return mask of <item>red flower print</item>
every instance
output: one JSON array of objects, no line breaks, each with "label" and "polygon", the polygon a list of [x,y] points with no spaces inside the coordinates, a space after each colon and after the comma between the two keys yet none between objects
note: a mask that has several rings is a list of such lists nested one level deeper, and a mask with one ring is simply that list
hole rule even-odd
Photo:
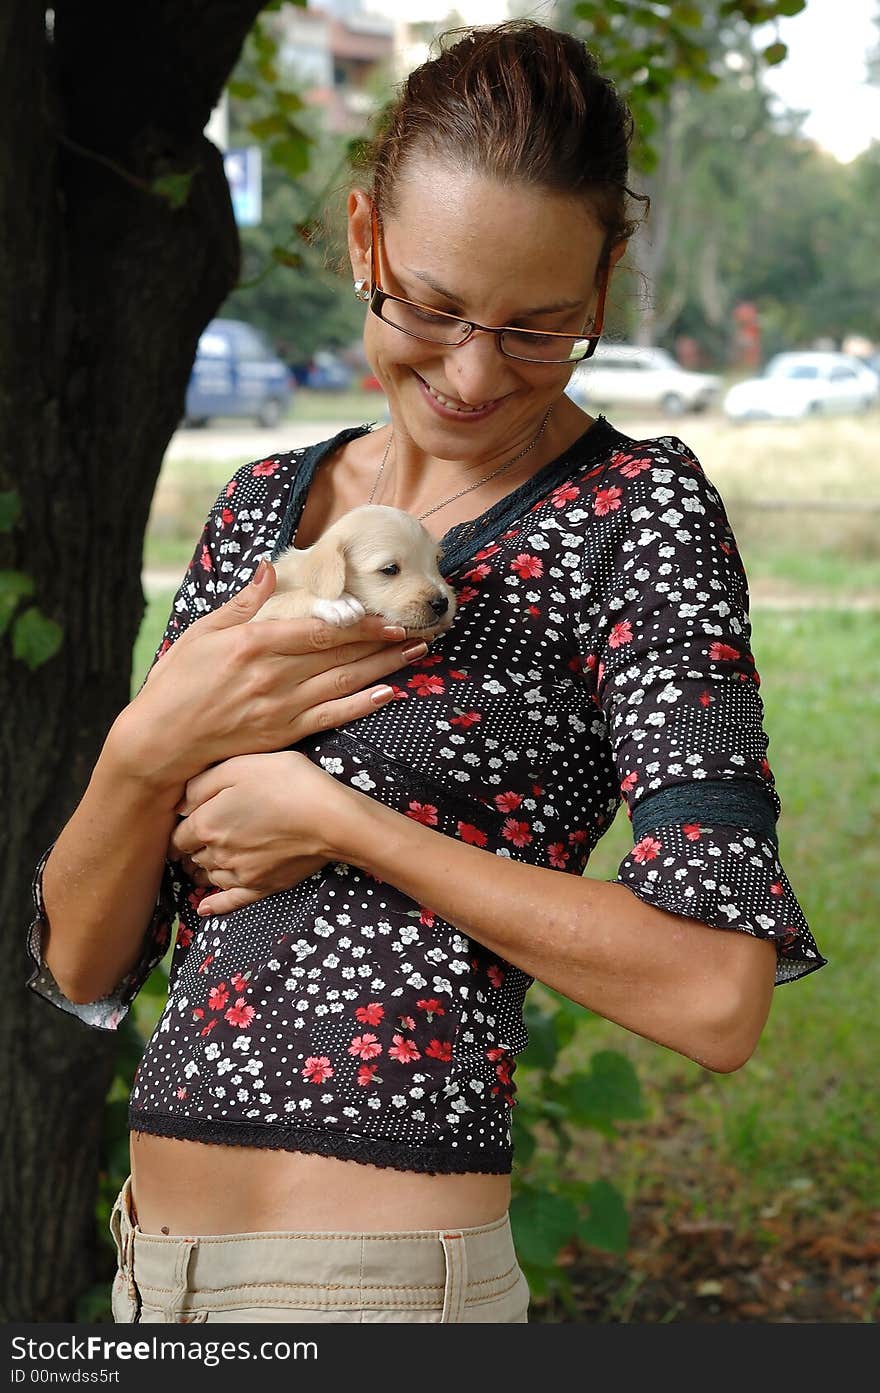
[{"label": "red flower print", "polygon": [[505,974],[503,970],[495,964],[491,964],[487,969],[487,975],[493,987],[497,989],[500,989],[504,981]]},{"label": "red flower print", "polygon": [[308,1057],[302,1070],[302,1075],[309,1083],[320,1084],[334,1075],[334,1071],[327,1056],[319,1057]]},{"label": "red flower print", "polygon": [[394,684],[390,684],[392,688],[393,695],[392,700],[408,699],[409,694],[401,688]]},{"label": "red flower print", "polygon": [[528,605],[525,611],[533,617],[538,617],[541,612],[538,606],[532,605]]},{"label": "red flower print", "polygon": [[421,1057],[420,1053],[413,1042],[405,1040],[399,1033],[394,1033],[392,1044],[388,1051],[390,1056],[402,1063],[413,1063]]},{"label": "red flower print", "polygon": [[248,984],[246,979],[239,971],[231,977],[231,984],[234,990],[239,994],[245,992]]},{"label": "red flower print", "polygon": [[500,548],[497,543],[493,543],[475,553],[475,560],[482,560],[499,552]]},{"label": "red flower print", "polygon": [[706,707],[712,703],[715,699],[708,691],[704,691],[700,695],[698,699],[700,703],[703,707]]},{"label": "red flower print", "polygon": [[548,858],[552,866],[560,869],[564,868],[569,859],[569,853],[565,851],[562,843],[555,843],[548,846]]},{"label": "red flower print", "polygon": [[445,1010],[440,1001],[434,998],[418,999],[417,1006],[425,1011],[429,1021],[436,1015],[445,1015]]},{"label": "red flower print", "polygon": [[776,896],[782,896],[784,892],[784,888],[781,882],[777,881],[770,885],[770,893]]},{"label": "red flower print", "polygon": [[[614,625],[611,631],[608,642],[611,648],[617,648],[632,641],[633,635],[630,621],[623,620]],[[599,680],[601,680],[601,671],[599,675]]]},{"label": "red flower print", "polygon": [[438,809],[433,805],[420,803],[416,801],[411,801],[405,815],[424,825],[433,826],[438,826]]},{"label": "red flower print", "polygon": [[486,1058],[492,1062],[506,1057],[506,1052],[505,1048],[493,1047],[486,1050]]},{"label": "red flower print", "polygon": [[481,564],[464,573],[464,579],[471,581],[479,581],[492,574],[492,568],[486,564]]},{"label": "red flower print", "polygon": [[348,1053],[365,1060],[369,1060],[381,1054],[381,1047],[376,1036],[369,1032],[353,1038],[348,1048]]},{"label": "red flower print", "polygon": [[682,831],[687,840],[694,841],[698,840],[701,834],[701,828],[699,824],[687,824],[682,826]]},{"label": "red flower print", "polygon": [[224,1017],[230,1024],[242,1028],[249,1028],[256,1013],[254,1007],[245,1003],[244,996],[237,998],[234,1005],[227,1010]]},{"label": "red flower print", "polygon": [[466,603],[478,595],[479,591],[474,586],[465,586],[456,592],[458,603],[462,604]]},{"label": "red flower print", "polygon": [[188,948],[193,938],[193,930],[181,924],[177,938],[177,944],[184,949]]},{"label": "red flower print", "polygon": [[184,1100],[187,1095],[187,1091],[186,1087],[179,1087],[176,1091],[176,1097],[180,1100]]},{"label": "red flower print", "polygon": [[212,954],[207,955],[198,969],[199,973],[205,972],[215,956]]},{"label": "red flower print", "polygon": [[425,673],[416,673],[407,685],[415,690],[418,697],[442,693],[445,689],[445,683],[440,677]]},{"label": "red flower print", "polygon": [[409,1015],[398,1015],[398,1024],[402,1030],[414,1031],[416,1028],[416,1021]]},{"label": "red flower print", "polygon": [[612,486],[605,489],[596,489],[593,503],[594,513],[600,517],[620,508],[621,504],[622,490],[618,487]]},{"label": "red flower print", "polygon": [[228,508],[223,508],[221,515],[222,524],[227,525],[234,521],[236,516],[232,510]]},{"label": "red flower print", "polygon": [[357,1085],[364,1087],[376,1082],[381,1082],[381,1079],[376,1078],[378,1065],[362,1065],[358,1068],[357,1077]]},{"label": "red flower print", "polygon": [[523,580],[543,576],[543,563],[538,557],[526,552],[519,554],[511,563],[511,567]]},{"label": "red flower print", "polygon": [[378,1003],[369,1003],[371,1004],[357,1007],[355,1011],[356,1018],[361,1024],[378,1025],[384,1017],[385,1013],[384,1007]]},{"label": "red flower print", "polygon": [[445,1062],[449,1062],[452,1057],[452,1046],[450,1042],[442,1042],[435,1038],[431,1040],[425,1050],[425,1055],[439,1060]]},{"label": "red flower print", "polygon": [[[620,471],[626,478],[636,478],[638,474],[651,467],[653,462],[649,459],[643,459],[628,460],[620,466]],[[617,461],[623,458],[623,456],[615,456],[610,463],[613,468]]]},{"label": "red flower print", "polygon": [[421,924],[427,927],[433,927],[435,922],[435,916],[433,911],[424,906],[420,906],[420,914],[419,918]]},{"label": "red flower print", "polygon": [[632,852],[633,859],[640,864],[656,858],[662,849],[662,845],[659,841],[648,834],[635,845]]},{"label": "red flower print", "polygon": [[203,1008],[193,1008],[193,1019],[198,1020],[203,1018],[205,1014]]},{"label": "red flower print", "polygon": [[510,1060],[497,1063],[495,1072],[500,1082],[507,1085],[511,1084],[511,1072],[512,1064]]},{"label": "red flower print", "polygon": [[550,497],[550,501],[553,506],[558,509],[564,507],[566,503],[571,502],[578,498],[579,494],[579,489],[570,483],[553,490]]},{"label": "red flower print", "polygon": [[464,712],[451,718],[450,725],[467,728],[480,722],[482,719],[481,713],[477,711],[472,711],[468,712]]},{"label": "red flower print", "polygon": [[203,1037],[208,1035],[215,1027],[218,1023],[220,1017],[216,1017],[211,1020],[201,1029],[200,1034]]},{"label": "red flower print", "polygon": [[207,546],[203,544],[201,551],[199,563],[203,571],[210,573],[213,569],[213,562]]},{"label": "red flower print", "polygon": [[739,650],[720,642],[714,642],[709,649],[709,658],[714,661],[725,660],[736,660],[742,656]]},{"label": "red flower print", "polygon": [[460,821],[457,824],[457,831],[458,835],[464,842],[481,847],[486,847],[488,839],[484,832],[471,824]]},{"label": "red flower print", "polygon": [[273,475],[279,467],[279,461],[267,459],[253,466],[251,472],[253,477],[263,477]]},{"label": "red flower print", "polygon": [[228,499],[234,493],[237,486],[237,481],[234,479],[227,484],[225,491],[225,495]]},{"label": "red flower print", "polygon": [[532,841],[532,836],[528,829],[528,823],[507,818],[501,830],[504,837],[515,845],[521,847],[526,845]]},{"label": "red flower print", "polygon": [[221,983],[210,991],[208,999],[208,1005],[210,1009],[216,1011],[223,1010],[229,998],[229,992],[225,983]]},{"label": "red flower print", "polygon": [[760,762],[760,769],[765,778],[769,780],[773,777],[770,765],[765,756]]},{"label": "red flower print", "polygon": [[508,791],[495,796],[494,801],[498,811],[505,813],[513,812],[520,806],[523,800],[521,795],[512,791]]},{"label": "red flower print", "polygon": [[620,785],[621,794],[625,795],[633,789],[638,783],[638,774],[634,771],[630,771],[625,776]]},{"label": "red flower print", "polygon": [[448,674],[449,677],[456,680],[467,680],[469,676],[468,672],[464,670],[455,670],[451,669]]},{"label": "red flower print", "polygon": [[588,835],[586,829],[577,829],[569,834],[568,838],[569,844],[578,844],[586,841]]}]

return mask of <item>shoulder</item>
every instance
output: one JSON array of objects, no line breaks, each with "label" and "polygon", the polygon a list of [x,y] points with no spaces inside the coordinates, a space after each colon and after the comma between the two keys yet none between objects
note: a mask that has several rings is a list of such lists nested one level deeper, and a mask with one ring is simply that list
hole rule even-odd
[{"label": "shoulder", "polygon": [[710,519],[727,524],[723,500],[694,451],[676,435],[638,439],[613,431],[608,450],[602,461],[585,470],[581,478],[581,503],[588,500],[590,514],[597,519],[606,518],[630,525],[650,522],[653,526],[678,528],[684,520]]}]

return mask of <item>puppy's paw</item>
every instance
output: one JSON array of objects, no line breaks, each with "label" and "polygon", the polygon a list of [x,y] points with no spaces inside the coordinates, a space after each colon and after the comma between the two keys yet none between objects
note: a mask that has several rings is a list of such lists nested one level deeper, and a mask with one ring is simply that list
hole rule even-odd
[{"label": "puppy's paw", "polygon": [[312,607],[312,614],[330,624],[337,627],[346,627],[357,623],[366,613],[364,606],[352,595],[344,593],[334,600],[315,600]]}]

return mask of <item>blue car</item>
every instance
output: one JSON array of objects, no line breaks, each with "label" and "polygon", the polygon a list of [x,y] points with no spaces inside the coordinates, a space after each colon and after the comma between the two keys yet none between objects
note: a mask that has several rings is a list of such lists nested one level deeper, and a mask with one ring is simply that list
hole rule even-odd
[{"label": "blue car", "polygon": [[201,335],[186,394],[185,421],[186,426],[202,426],[214,417],[249,417],[268,428],[276,427],[285,416],[293,395],[293,382],[289,369],[260,332],[243,321],[219,318],[211,321]]}]

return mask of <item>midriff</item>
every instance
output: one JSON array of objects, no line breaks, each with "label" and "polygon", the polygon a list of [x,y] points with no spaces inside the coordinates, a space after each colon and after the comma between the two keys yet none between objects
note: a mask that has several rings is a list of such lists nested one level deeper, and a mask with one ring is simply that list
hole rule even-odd
[{"label": "midriff", "polygon": [[510,1179],[508,1175],[472,1174],[430,1175],[299,1153],[217,1145],[131,1133],[132,1189],[138,1224],[142,1232],[195,1235],[290,1231],[339,1231],[372,1232],[478,1226],[494,1221],[506,1212],[510,1199]]}]

